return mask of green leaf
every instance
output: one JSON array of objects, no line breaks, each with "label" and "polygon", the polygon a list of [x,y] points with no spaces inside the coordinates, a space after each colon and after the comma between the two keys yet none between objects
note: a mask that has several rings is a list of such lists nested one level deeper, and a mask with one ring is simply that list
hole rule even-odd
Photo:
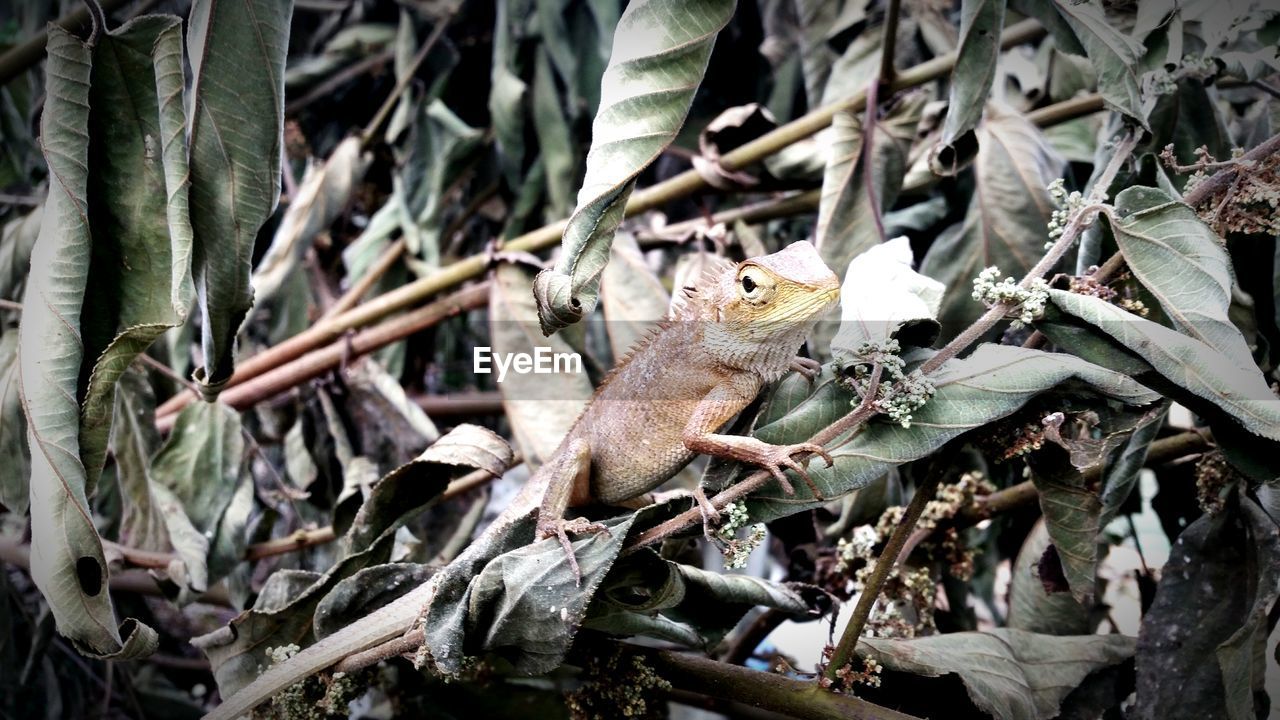
[{"label": "green leaf", "polygon": [[825,263],[843,277],[845,269],[854,257],[889,238],[884,235],[883,216],[897,200],[907,167],[907,158],[923,106],[923,96],[915,95],[897,104],[883,120],[877,119],[870,133],[866,132],[858,114],[842,110],[833,118],[830,147],[822,182],[822,190],[815,233],[815,243]]},{"label": "green leaf", "polygon": [[547,43],[537,55],[533,83],[532,102],[533,122],[543,162],[543,170],[546,176],[548,200],[548,213],[558,218],[566,216],[573,210],[573,185],[578,164],[575,142],[569,118],[565,113],[572,105],[566,104],[557,91],[549,53],[551,45]]},{"label": "green leaf", "polygon": [[1097,74],[1099,91],[1107,105],[1136,121],[1146,129],[1148,108],[1144,107],[1138,70],[1139,61],[1145,51],[1141,44],[1118,29],[1107,18],[1101,4],[1094,0],[1075,2],[1071,0],[1054,0],[1053,5],[1071,28],[1082,45]]},{"label": "green leaf", "polygon": [[[155,16],[138,19],[113,32],[101,34],[94,50],[62,31],[50,32],[47,99],[42,121],[43,146],[54,182],[33,254],[19,337],[21,381],[32,461],[30,492],[33,527],[34,578],[52,609],[60,630],[85,653],[114,658],[137,657],[155,649],[155,632],[129,619],[117,630],[110,597],[104,590],[108,572],[88,502],[104,460],[114,404],[115,384],[123,370],[164,330],[183,321],[188,296],[187,259],[191,233],[186,225],[180,22],[175,17]],[[95,282],[93,300],[86,303],[89,277]]]},{"label": "green leaf", "polygon": [[578,204],[564,232],[561,255],[554,269],[543,271],[534,282],[542,332],[547,336],[579,320],[596,305],[600,275],[609,259],[609,249],[638,175],[673,141],[680,130],[705,71],[717,33],[729,22],[736,5],[735,0],[710,0],[692,5],[678,0],[643,0],[629,4],[617,26],[612,56],[603,77],[601,103],[593,124],[592,143]]},{"label": "green leaf", "polygon": [[1045,719],[1055,717],[1064,698],[1093,672],[1117,664],[1133,655],[1134,639],[1118,635],[1050,636],[1010,629],[998,629],[987,632],[964,632],[903,640],[864,637],[858,641],[858,654],[875,660],[891,670],[932,677],[954,674],[963,682],[969,698],[979,709],[996,718]]},{"label": "green leaf", "polygon": [[5,470],[0,475],[0,504],[19,517],[25,515],[28,505],[28,482],[31,466],[31,458],[26,441],[26,423],[22,409],[19,384],[18,332],[9,330],[0,339],[0,457],[5,458]]},{"label": "green leaf", "polygon": [[[883,421],[872,421],[850,441],[831,450],[835,465],[828,469],[821,460],[811,461],[808,472],[828,500],[869,484],[894,466],[926,456],[963,433],[1013,413],[1033,397],[1070,381],[1082,381],[1093,391],[1137,406],[1154,402],[1159,396],[1123,375],[1067,355],[983,343],[967,358],[949,361],[932,377],[938,393],[915,414],[910,428]],[[831,382],[820,386],[814,396],[783,418],[757,430],[755,436],[774,444],[803,442],[832,420],[850,412],[851,394]],[[764,522],[825,504],[812,498],[806,485],[795,479],[795,495],[787,495],[774,485],[767,486],[747,501],[752,519]]]},{"label": "green leaf", "polygon": [[0,235],[0,298],[15,300],[19,298],[29,270],[31,253],[40,231],[43,208],[42,206],[5,224]]},{"label": "green leaf", "polygon": [[961,7],[959,47],[955,66],[952,72],[948,108],[940,139],[930,153],[930,168],[939,175],[953,175],[970,160],[977,146],[974,130],[980,120],[989,95],[1000,53],[1000,35],[1004,24],[1005,0],[963,0]]},{"label": "green leaf", "polygon": [[1038,575],[1038,567],[1046,550],[1052,542],[1046,524],[1043,520],[1035,525],[1024,541],[1014,563],[1009,589],[1009,614],[1007,620],[1009,629],[1052,635],[1085,635],[1091,631],[1089,611],[1068,592],[1047,593]]},{"label": "green leaf", "polygon": [[1202,516],[1183,531],[1172,548],[1152,604],[1143,621],[1137,648],[1137,718],[1192,717],[1225,717],[1241,720],[1258,717],[1258,695],[1265,696],[1267,613],[1280,594],[1280,531],[1273,520],[1252,500],[1234,491],[1221,512]]},{"label": "green leaf", "polygon": [[828,603],[826,594],[816,587],[799,583],[778,583],[746,575],[712,572],[665,560],[647,550],[625,558],[611,569],[590,607],[584,627],[620,636],[641,635],[664,637],[693,647],[708,647],[719,642],[753,606],[780,610],[801,620],[820,616]]},{"label": "green leaf", "polygon": [[1039,418],[1044,429],[1045,446],[1028,457],[1042,512],[1072,595],[1084,606],[1091,606],[1096,584],[1098,553],[1098,533],[1103,528],[1100,519],[1103,507],[1095,481],[1084,475],[1087,469],[1106,465],[1111,453],[1125,443],[1139,427],[1163,416],[1164,406],[1157,406],[1145,412],[1123,408],[1118,411],[1103,404],[1096,404],[1079,410],[1072,409],[1069,421],[1066,413],[1058,412]]},{"label": "green leaf", "polygon": [[1051,289],[1049,298],[1059,309],[1086,322],[1145,360],[1166,380],[1196,396],[1208,401],[1233,417],[1249,431],[1273,440],[1280,440],[1280,408],[1262,373],[1256,369],[1243,369],[1227,356],[1203,342],[1128,312],[1098,298]]},{"label": "green leaf", "polygon": [[1129,267],[1148,290],[1160,301],[1162,309],[1178,330],[1215,348],[1241,368],[1251,370],[1255,368],[1251,352],[1242,333],[1228,317],[1234,280],[1231,264],[1223,241],[1186,205],[1155,188],[1133,187],[1122,191],[1116,198],[1116,212],[1119,216],[1113,227],[1114,237]]},{"label": "green leaf", "polygon": [[274,211],[279,200],[283,126],[284,68],[293,4],[291,0],[250,0],[239,4],[195,0],[188,19],[188,41],[193,79],[189,128],[190,216],[194,237],[192,272],[202,311],[202,346],[205,365],[194,374],[205,395],[216,396],[233,372],[236,335],[254,299],[250,280],[254,245],[259,230]]},{"label": "green leaf", "polygon": [[463,163],[481,146],[484,132],[469,126],[459,118],[439,99],[428,102],[419,112],[412,141],[403,159],[405,169],[397,179],[398,187],[393,197],[402,200],[400,227],[405,239],[411,267],[420,272],[427,272],[439,266],[445,210],[450,201],[445,192],[461,171]]},{"label": "green leaf", "polygon": [[82,367],[80,452],[91,488],[102,468],[108,442],[116,381],[133,360],[167,329],[185,322],[192,294],[189,264],[192,245],[187,198],[188,169],[185,155],[181,21],[168,15],[140,18],[100,38],[94,54],[89,103],[93,109],[90,145],[89,215],[93,236],[90,270],[95,296],[80,310],[85,360],[94,362],[92,368]]},{"label": "green leaf", "polygon": [[1046,227],[1055,207],[1045,187],[1060,176],[1066,164],[1031,122],[1011,109],[992,104],[977,131],[979,150],[974,166],[975,191],[964,221],[944,231],[927,251],[919,271],[944,283],[947,288],[939,319],[943,327],[942,338],[950,339],[984,312],[981,304],[971,299],[972,281],[985,267],[996,265],[1006,276],[1019,278],[1041,258],[1047,234]]},{"label": "green leaf", "polygon": [[[242,485],[253,485],[248,469],[240,416],[236,411],[220,403],[195,402],[188,405],[181,410],[167,441],[155,455],[150,468],[151,491],[159,504],[175,548],[186,565],[187,584],[196,592],[205,590],[209,583],[220,579],[209,571],[215,560],[220,568],[227,569],[241,559],[247,541],[245,537],[229,538],[232,556],[215,558],[209,555],[224,516]],[[188,525],[195,529],[201,542],[191,541]],[[170,503],[177,504],[177,509],[166,509]]]},{"label": "green leaf", "polygon": [[[229,696],[257,677],[267,662],[266,649],[289,644],[309,645],[318,639],[312,624],[315,613],[331,592],[339,592],[326,606],[331,613],[350,602],[352,586],[340,582],[368,568],[387,563],[397,531],[416,514],[436,502],[450,480],[477,469],[501,472],[511,461],[510,451],[503,440],[486,429],[471,425],[460,425],[426,450],[415,461],[386,475],[374,488],[338,545],[339,560],[324,573],[280,570],[269,578],[253,608],[235,618],[228,627],[191,640],[209,656],[222,695]],[[407,583],[400,585],[397,597],[415,587]]]},{"label": "green leaf", "polygon": [[512,188],[519,188],[525,153],[525,114],[524,101],[527,85],[520,77],[521,71],[516,40],[518,35],[522,34],[527,15],[533,11],[529,0],[500,0],[495,4],[496,12],[493,41],[493,54],[488,109],[494,124],[495,141],[499,154],[500,166],[507,185]]}]

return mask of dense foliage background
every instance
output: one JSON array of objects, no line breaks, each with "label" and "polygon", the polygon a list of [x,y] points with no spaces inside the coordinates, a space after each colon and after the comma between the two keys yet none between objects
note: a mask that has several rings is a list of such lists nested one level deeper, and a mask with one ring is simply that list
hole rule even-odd
[{"label": "dense foliage background", "polygon": [[[562,552],[548,541],[505,567],[502,582],[473,584],[469,608],[426,627],[435,661],[459,680],[391,661],[294,687],[274,700],[282,716],[694,717],[701,711],[736,717],[1267,718],[1280,680],[1274,625],[1280,617],[1280,406],[1275,399],[1280,216],[1280,7],[1241,0],[920,0],[499,0],[495,3],[376,0],[101,0],[91,4],[15,0],[0,9],[0,671],[0,717],[196,717],[277,661],[406,592],[453,558],[555,447],[605,373],[668,309],[669,295],[721,255],[738,261],[808,238],[845,281],[842,321],[820,326],[806,349],[825,369],[814,381],[791,374],[735,420],[732,431],[776,443],[822,441],[836,458],[788,497],[755,469],[698,460],[669,487],[706,486],[727,522],[705,540],[685,498],[636,512],[594,509],[616,532],[578,544],[589,582],[533,573],[522,563]],[[581,352],[587,372],[497,377],[474,373],[474,350]]]}]

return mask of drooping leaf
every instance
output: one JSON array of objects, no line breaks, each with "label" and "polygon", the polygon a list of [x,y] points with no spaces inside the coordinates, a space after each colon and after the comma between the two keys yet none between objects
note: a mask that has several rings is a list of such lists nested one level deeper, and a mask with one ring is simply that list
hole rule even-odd
[{"label": "drooping leaf", "polygon": [[939,319],[943,327],[942,338],[951,338],[983,312],[983,306],[970,298],[973,279],[986,267],[998,266],[1005,276],[1019,278],[1042,256],[1047,233],[1046,226],[1055,208],[1046,187],[1063,172],[1064,162],[1027,118],[1003,106],[991,105],[977,131],[979,150],[974,165],[975,192],[964,221],[946,230],[928,249],[919,271],[944,283],[947,288]]},{"label": "drooping leaf", "polygon": [[351,136],[339,143],[327,160],[317,161],[309,165],[276,230],[272,243],[254,271],[252,283],[257,304],[271,299],[291,274],[295,273],[316,235],[327,229],[347,206],[372,157],[362,151],[359,137]]},{"label": "drooping leaf", "polygon": [[184,139],[182,46],[179,20],[171,16],[142,17],[104,36],[95,50],[90,95],[92,129],[90,142],[89,213],[93,237],[90,273],[94,295],[80,310],[85,357],[81,370],[81,455],[91,488],[102,468],[109,436],[115,384],[121,374],[162,332],[185,321],[192,294],[189,265],[192,246],[187,197],[188,172]]},{"label": "drooping leaf", "polygon": [[[873,421],[851,440],[831,450],[835,465],[828,469],[821,460],[811,460],[808,472],[828,500],[860,488],[899,464],[924,457],[961,434],[1011,414],[1036,395],[1073,380],[1087,384],[1091,391],[1135,405],[1154,403],[1158,396],[1125,376],[1070,356],[985,343],[964,359],[948,361],[932,378],[938,392],[924,407],[914,413],[910,428],[884,421]],[[785,417],[758,429],[755,436],[774,444],[804,442],[818,430],[849,411],[852,394],[830,382]],[[764,522],[823,504],[813,499],[805,484],[794,478],[795,495],[787,495],[773,484],[765,487],[748,500],[751,519]]]},{"label": "drooping leaf", "polygon": [[19,298],[29,270],[31,253],[40,231],[43,205],[30,212],[5,224],[0,232],[0,298],[15,300]]},{"label": "drooping leaf", "polygon": [[[187,405],[179,414],[168,439],[156,454],[149,470],[152,492],[161,506],[171,538],[185,563],[188,582],[193,591],[203,591],[210,581],[217,580],[208,569],[215,559],[209,554],[223,517],[242,485],[253,485],[246,466],[245,443],[239,414],[228,406],[218,403],[197,402]],[[241,559],[247,538],[230,538],[231,557],[215,558],[221,568],[232,566]],[[181,543],[178,538],[189,534],[183,524],[196,529],[204,543]],[[165,512],[164,504],[175,503],[182,512]]]},{"label": "drooping leaf", "polygon": [[580,319],[596,306],[600,275],[609,258],[609,249],[637,177],[678,134],[706,68],[716,36],[733,15],[736,0],[716,0],[695,4],[671,0],[646,0],[629,4],[617,25],[612,57],[602,79],[601,104],[593,124],[591,148],[577,206],[563,234],[562,253],[554,269],[542,272],[534,282],[542,331],[546,336]]},{"label": "drooping leaf", "polygon": [[1057,558],[1072,595],[1083,606],[1091,606],[1097,581],[1098,543],[1103,507],[1097,481],[1085,474],[1087,469],[1106,465],[1113,451],[1123,446],[1137,429],[1164,415],[1164,406],[1156,406],[1145,411],[1126,408],[1118,410],[1099,404],[1071,414],[1056,412],[1040,418],[1046,444],[1028,457],[1031,477],[1037,489],[1039,502]]},{"label": "drooping leaf", "polygon": [[31,459],[26,440],[26,423],[22,409],[19,384],[18,332],[9,330],[0,339],[0,457],[6,458],[6,468],[0,475],[0,504],[19,516],[24,515],[28,506],[28,480],[30,475]]},{"label": "drooping leaf", "polygon": [[464,163],[481,145],[484,131],[468,126],[439,99],[434,99],[419,110],[409,144],[404,154],[405,170],[397,180],[398,188],[393,198],[400,200],[400,227],[405,240],[411,267],[421,273],[436,269],[439,263],[445,220],[444,212],[449,201],[445,193]]},{"label": "drooping leaf", "polygon": [[1223,241],[1199,219],[1194,210],[1156,188],[1134,187],[1121,192],[1115,200],[1118,219],[1113,228],[1115,239],[1129,267],[1142,283],[1160,302],[1163,310],[1178,330],[1216,349],[1243,369],[1254,370],[1252,354],[1241,332],[1228,317],[1234,281],[1231,263]]},{"label": "drooping leaf", "polygon": [[1152,605],[1144,618],[1137,648],[1137,700],[1134,717],[1149,719],[1177,716],[1224,717],[1241,720],[1258,717],[1258,704],[1265,692],[1264,650],[1268,633],[1267,613],[1280,594],[1280,532],[1275,523],[1253,500],[1233,491],[1223,511],[1202,516],[1183,531],[1170,552]]},{"label": "drooping leaf", "polygon": [[1069,0],[1054,0],[1053,5],[1072,30],[1083,47],[1097,74],[1099,91],[1108,105],[1146,127],[1149,108],[1144,107],[1138,68],[1144,49],[1141,44],[1115,27],[1107,18],[1100,3],[1095,0],[1076,2]]},{"label": "drooping leaf", "polygon": [[1038,567],[1051,541],[1045,521],[1039,521],[1033,528],[1024,541],[1014,563],[1010,584],[1008,625],[1009,629],[1059,636],[1083,635],[1090,633],[1089,612],[1068,592],[1048,593],[1038,574]]},{"label": "drooping leaf", "polygon": [[[152,651],[156,633],[132,620],[126,622],[126,639],[115,626],[110,598],[104,591],[108,571],[87,503],[104,461],[112,417],[116,382],[125,369],[162,331],[183,321],[190,292],[187,263],[192,239],[187,217],[180,21],[174,17],[143,17],[98,37],[93,50],[61,31],[51,35],[48,97],[42,135],[47,162],[59,180],[49,199],[33,258],[20,334],[21,380],[33,457],[31,488],[33,544],[42,560],[32,571],[64,633],[85,652],[110,657],[130,657]],[[88,294],[90,276],[95,290],[90,303]]]},{"label": "drooping leaf", "polygon": [[525,143],[525,111],[523,105],[528,86],[521,78],[520,58],[517,37],[533,8],[529,0],[499,0],[496,4],[492,66],[488,107],[494,123],[495,139],[499,154],[501,170],[508,186],[514,188],[519,186],[526,152]]},{"label": "drooping leaf", "polygon": [[[222,694],[226,697],[257,677],[267,661],[266,649],[294,643],[305,647],[318,639],[313,630],[313,617],[319,604],[346,578],[387,561],[397,530],[422,509],[435,502],[450,480],[476,469],[506,468],[510,461],[510,452],[503,441],[491,432],[478,426],[462,425],[430,447],[410,465],[393,472],[379,482],[360,509],[352,525],[339,542],[339,559],[327,572],[281,571],[270,576],[254,607],[236,618],[228,627],[192,640],[209,657]],[[349,584],[330,606],[344,604],[349,596]],[[403,583],[397,596],[414,588],[411,584]]]},{"label": "drooping leaf", "polygon": [[987,632],[962,632],[903,640],[879,638],[861,638],[858,643],[858,654],[875,660],[887,669],[931,677],[956,674],[963,683],[969,699],[981,710],[996,718],[1025,718],[1046,719],[1055,717],[1064,698],[1093,672],[1120,663],[1134,654],[1134,639],[1118,635],[1048,636],[1012,629],[997,629]]},{"label": "drooping leaf", "polygon": [[896,203],[907,167],[907,157],[923,105],[923,98],[917,94],[895,105],[888,116],[883,119],[876,118],[874,126],[868,131],[857,114],[846,111],[837,114],[832,123],[829,153],[827,157],[815,235],[815,243],[825,263],[839,272],[848,266],[851,260],[869,248],[888,239],[884,234],[883,215]]},{"label": "drooping leaf", "polygon": [[[517,444],[527,463],[535,469],[552,455],[594,392],[590,379],[582,372],[560,372],[549,374],[525,374],[509,372],[502,378],[500,367],[492,367],[492,374],[503,397],[503,406]],[[542,338],[536,323],[537,309],[533,300],[532,286],[526,270],[505,262],[497,268],[490,300],[490,334],[493,353],[510,358],[516,353],[534,354],[540,346],[553,354],[575,352],[564,337]]]},{"label": "drooping leaf", "polygon": [[977,145],[973,132],[982,116],[990,91],[1000,53],[1000,35],[1004,24],[1005,0],[964,0],[961,5],[960,34],[956,63],[951,76],[949,104],[940,139],[930,154],[930,167],[936,174],[953,175],[971,159]]},{"label": "drooping leaf", "polygon": [[573,210],[573,184],[578,165],[578,155],[576,151],[569,117],[565,113],[570,107],[564,103],[558,94],[548,53],[545,49],[537,54],[532,92],[533,122],[542,156],[543,171],[546,177],[549,213],[557,218],[563,217]]},{"label": "drooping leaf", "polygon": [[403,464],[419,454],[440,437],[438,429],[422,409],[408,397],[403,386],[373,358],[365,358],[347,368],[344,377],[347,392],[344,407],[353,428],[359,454],[366,456],[384,470]]},{"label": "drooping leaf", "polygon": [[1233,360],[1212,346],[1159,324],[1140,317],[1098,298],[1051,289],[1049,298],[1059,309],[1086,322],[1145,360],[1166,380],[1228,413],[1249,431],[1273,440],[1280,440],[1280,406],[1260,370],[1240,368]]},{"label": "drooping leaf", "polygon": [[292,0],[251,0],[246,4],[221,3],[214,0],[195,0],[188,18],[188,42],[193,79],[189,125],[190,219],[194,235],[192,272],[201,307],[204,366],[196,370],[195,378],[206,395],[216,396],[233,372],[236,334],[253,301],[251,278],[253,248],[259,230],[274,211],[279,200],[283,122],[284,70],[293,5]]}]

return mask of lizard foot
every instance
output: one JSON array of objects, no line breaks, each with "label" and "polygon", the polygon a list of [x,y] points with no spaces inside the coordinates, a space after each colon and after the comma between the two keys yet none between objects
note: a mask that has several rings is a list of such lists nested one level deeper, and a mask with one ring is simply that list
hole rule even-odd
[{"label": "lizard foot", "polygon": [[568,534],[604,533],[606,536],[610,535],[608,528],[601,523],[595,522],[580,517],[568,520],[561,518],[545,522],[539,521],[537,530],[539,538],[557,537],[566,554],[567,559],[574,576],[576,586],[580,587],[582,576]]},{"label": "lizard foot", "polygon": [[789,469],[797,473],[805,482],[816,499],[821,500],[825,499],[822,493],[810,476],[803,464],[791,456],[805,452],[812,453],[823,458],[830,468],[833,464],[833,458],[822,446],[812,443],[798,443],[800,444],[770,446],[761,459],[756,463],[770,472],[779,483],[784,492],[789,495],[794,494],[794,489],[786,478],[784,470]]},{"label": "lizard foot", "polygon": [[822,367],[821,363],[813,359],[799,356],[795,356],[790,363],[790,369],[803,375],[808,382],[812,383],[817,376],[822,372]]}]

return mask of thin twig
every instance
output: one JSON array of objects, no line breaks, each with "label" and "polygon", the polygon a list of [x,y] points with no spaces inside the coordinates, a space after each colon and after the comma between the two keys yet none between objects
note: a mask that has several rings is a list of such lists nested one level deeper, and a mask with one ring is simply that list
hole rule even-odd
[{"label": "thin twig", "polygon": [[403,76],[361,134],[361,149],[369,149],[374,143],[376,134],[380,132],[383,124],[387,119],[402,95],[411,84],[418,70],[425,61],[430,52],[454,18],[458,10],[458,5],[451,5],[436,22],[431,33],[410,63]]},{"label": "thin twig", "polygon": [[[396,317],[290,361],[249,381],[227,389],[218,397],[220,401],[239,411],[340,367],[344,361],[370,353],[438,323],[444,319],[484,305],[488,299],[490,283],[486,281],[465,288],[404,315]],[[167,415],[157,415],[156,424],[160,432],[167,432],[172,428],[177,412]],[[185,394],[174,397],[191,397]]]},{"label": "thin twig", "polygon": [[394,48],[388,48],[381,52],[367,57],[345,68],[318,84],[301,97],[290,102],[285,109],[286,115],[291,116],[295,115],[301,110],[317,100],[330,95],[333,91],[354,79],[379,67],[386,64],[394,59]]},{"label": "thin twig", "polygon": [[864,586],[853,614],[832,654],[825,671],[826,678],[836,680],[840,670],[848,664],[856,649],[857,642],[888,577],[901,558],[902,551],[927,505],[933,498],[942,479],[951,470],[950,453],[944,452],[933,457],[932,465],[924,481],[920,484],[878,558],[871,576]]},{"label": "thin twig", "polygon": [[888,0],[886,15],[882,29],[882,40],[881,61],[878,77],[878,81],[881,86],[888,86],[895,78],[894,58],[896,50],[897,31],[900,11],[900,0]]}]

